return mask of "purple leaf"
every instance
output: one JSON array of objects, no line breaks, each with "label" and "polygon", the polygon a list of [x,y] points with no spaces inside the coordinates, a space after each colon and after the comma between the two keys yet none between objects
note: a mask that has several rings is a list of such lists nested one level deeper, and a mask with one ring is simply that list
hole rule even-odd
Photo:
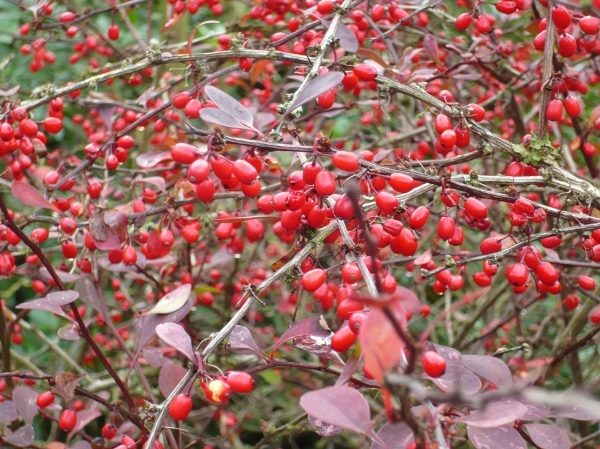
[{"label": "purple leaf", "polygon": [[68,290],[64,291],[54,292],[48,293],[46,297],[51,305],[62,306],[74,302],[79,297],[79,293],[74,290]]},{"label": "purple leaf", "polygon": [[35,310],[39,310],[49,312],[66,319],[71,319],[63,311],[59,306],[51,304],[48,300],[46,296],[42,298],[36,299],[25,302],[16,306],[17,309]]},{"label": "purple leaf", "polygon": [[177,311],[187,303],[190,297],[191,291],[191,284],[182,284],[182,285],[171,291],[162,297],[147,314],[168,314]]},{"label": "purple leaf", "polygon": [[139,167],[144,168],[150,168],[155,166],[160,163],[171,159],[171,152],[150,152],[148,153],[142,153],[136,157],[136,162]]},{"label": "purple leaf", "polygon": [[[69,273],[62,270],[55,270],[55,271],[59,278],[63,283],[69,283],[77,281],[81,276],[78,274]],[[44,266],[39,269],[39,274],[43,279],[48,280],[52,279],[52,277]]]},{"label": "purple leaf", "polygon": [[339,23],[335,34],[335,38],[339,40],[341,47],[348,52],[352,52],[353,53],[357,51],[359,47],[359,43],[354,32],[349,29],[348,27],[341,23]]},{"label": "purple leaf", "polygon": [[501,360],[497,358],[489,356],[471,355],[463,355],[463,360],[466,367],[481,377],[492,383],[498,388],[511,386],[513,383],[512,375],[507,365]]},{"label": "purple leaf", "polygon": [[155,334],[155,329],[158,324],[169,322],[178,322],[185,318],[191,309],[191,300],[188,300],[186,304],[175,312],[164,315],[146,315],[136,321],[136,356],[146,344]]},{"label": "purple leaf", "polygon": [[421,307],[421,303],[417,296],[413,291],[409,289],[404,287],[398,286],[395,293],[400,298],[399,303],[400,307],[407,312],[411,314],[416,314],[420,311]]},{"label": "purple leaf", "polygon": [[177,365],[170,361],[167,361],[162,367],[159,373],[158,385],[161,392],[164,397],[167,397],[179,382],[183,378],[187,371],[181,366]]},{"label": "purple leaf", "polygon": [[251,112],[235,99],[223,91],[213,86],[207,86],[205,89],[205,94],[219,109],[233,117],[235,120],[249,128],[253,128],[253,116]]},{"label": "purple leaf", "polygon": [[528,410],[520,419],[522,421],[528,421],[541,420],[547,418],[550,414],[550,410],[547,406],[540,404],[533,403],[520,400],[522,401],[520,402],[527,406]]},{"label": "purple leaf", "polygon": [[170,322],[168,323],[159,324],[155,329],[156,333],[163,342],[172,347],[187,357],[191,361],[196,362],[196,357],[193,350],[191,338],[181,325]]},{"label": "purple leaf", "polygon": [[330,437],[338,434],[341,430],[340,428],[322,421],[313,417],[312,415],[308,415],[308,420],[310,424],[318,435],[325,437]]},{"label": "purple leaf", "polygon": [[295,338],[306,337],[326,338],[330,336],[331,332],[327,326],[322,316],[314,316],[312,317],[306,318],[295,323],[285,331],[273,347],[272,352],[274,352],[288,340]]},{"label": "purple leaf", "polygon": [[340,386],[344,385],[351,380],[354,374],[357,370],[360,362],[360,358],[352,358],[346,362],[344,366],[340,375],[336,381],[335,386]]},{"label": "purple leaf", "polygon": [[38,408],[36,404],[37,393],[31,388],[24,386],[18,386],[13,391],[12,399],[20,416],[21,416],[26,424],[31,424],[38,412]]},{"label": "purple leaf", "polygon": [[542,424],[526,424],[525,428],[530,437],[536,445],[543,449],[569,449],[571,445],[568,435],[556,425]]},{"label": "purple leaf", "polygon": [[412,430],[404,423],[398,423],[400,422],[393,423],[389,422],[381,427],[376,434],[381,443],[385,443],[385,446],[378,442],[374,441],[370,449],[406,449],[410,443],[415,439]]},{"label": "purple leaf", "polygon": [[82,277],[75,283],[75,289],[79,292],[81,299],[90,305],[105,317],[109,315],[105,299],[102,293],[89,277]]},{"label": "purple leaf", "polygon": [[153,177],[148,177],[139,179],[139,182],[147,183],[154,186],[160,190],[161,192],[166,193],[166,183],[164,177],[155,176]]},{"label": "purple leaf", "polygon": [[217,108],[207,107],[200,110],[200,118],[209,123],[210,123],[230,128],[241,129],[248,128],[237,120],[237,119],[226,112]]},{"label": "purple leaf", "polygon": [[262,358],[265,356],[254,339],[249,329],[240,325],[236,325],[229,336],[229,347],[232,351],[239,352],[251,352]]},{"label": "purple leaf", "polygon": [[434,35],[430,34],[426,34],[423,39],[423,47],[428,55],[432,60],[437,61],[438,57],[438,46],[437,41]]},{"label": "purple leaf", "polygon": [[92,408],[86,409],[77,412],[77,421],[75,426],[71,432],[69,432],[73,434],[78,432],[101,415],[101,412],[96,408]]},{"label": "purple leaf", "polygon": [[24,204],[35,208],[50,209],[54,209],[50,202],[42,195],[42,193],[33,186],[27,182],[21,181],[14,181],[11,188],[12,194],[17,200]]},{"label": "purple leaf", "polygon": [[0,423],[5,424],[11,423],[18,418],[18,413],[15,405],[11,400],[6,400],[0,403]]},{"label": "purple leaf", "polygon": [[436,352],[446,361],[447,365],[454,365],[463,366],[463,361],[462,354],[456,349],[436,344],[431,344]]},{"label": "purple leaf", "polygon": [[475,447],[477,449],[527,449],[527,445],[525,441],[517,431],[511,426],[505,426],[489,428],[481,428],[468,426],[468,438]]},{"label": "purple leaf", "polygon": [[149,365],[155,368],[159,368],[163,366],[168,360],[168,358],[164,357],[160,351],[154,348],[143,348],[143,356]]},{"label": "purple leaf", "polygon": [[499,401],[487,403],[481,410],[473,411],[468,415],[456,420],[465,423],[471,427],[482,427],[487,428],[503,426],[521,418],[528,410],[526,406],[515,400],[510,399]]},{"label": "purple leaf", "polygon": [[13,432],[8,429],[5,432],[3,439],[10,444],[17,447],[26,447],[31,445],[34,441],[34,430],[33,426],[29,424],[24,425]]},{"label": "purple leaf", "polygon": [[337,387],[329,387],[304,394],[300,399],[300,406],[310,415],[319,420],[343,429],[349,430],[368,435],[372,431],[369,406],[367,401],[363,395],[355,389],[343,386]]},{"label": "purple leaf", "polygon": [[75,341],[79,340],[81,338],[80,329],[78,323],[73,323],[69,324],[58,329],[57,334],[60,338],[64,340]]},{"label": "purple leaf", "polygon": [[319,76],[310,81],[300,93],[293,103],[290,104],[289,109],[291,111],[316,98],[331,89],[339,85],[344,77],[343,72],[330,72],[324,75]]},{"label": "purple leaf", "polygon": [[430,378],[430,380],[442,390],[448,392],[457,392],[459,391],[465,394],[471,395],[479,392],[482,386],[481,380],[475,374],[461,366],[457,365],[448,364],[446,371],[443,375],[437,378]]}]

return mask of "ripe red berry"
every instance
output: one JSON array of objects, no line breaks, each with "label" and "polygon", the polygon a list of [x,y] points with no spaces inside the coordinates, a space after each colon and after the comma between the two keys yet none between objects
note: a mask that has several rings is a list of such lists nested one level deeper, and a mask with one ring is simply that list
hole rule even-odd
[{"label": "ripe red berry", "polygon": [[101,432],[103,438],[110,440],[114,438],[117,434],[117,429],[114,424],[108,423],[102,427]]},{"label": "ripe red berry", "polygon": [[211,401],[215,403],[219,404],[226,403],[231,393],[231,388],[227,382],[220,379],[214,379],[208,383],[202,382],[201,386],[207,398]]},{"label": "ripe red berry", "polygon": [[241,58],[240,58],[238,63],[239,67],[242,71],[249,72],[252,67],[253,63],[252,59],[251,59],[247,57],[243,57]]},{"label": "ripe red berry", "polygon": [[455,21],[455,25],[457,29],[463,31],[467,29],[472,23],[473,22],[473,18],[471,14],[466,12],[465,13],[461,13],[456,19]]},{"label": "ripe red berry", "polygon": [[203,159],[197,159],[192,162],[188,169],[187,174],[187,179],[193,184],[198,184],[202,182],[208,178],[210,171],[210,166],[208,162]]},{"label": "ripe red berry", "polygon": [[358,170],[359,166],[359,160],[357,154],[346,151],[337,151],[332,158],[332,164],[337,168],[344,171],[351,172]]},{"label": "ripe red berry", "polygon": [[540,32],[539,32],[534,39],[533,44],[534,44],[534,48],[539,51],[544,51],[545,44],[547,32],[548,31],[544,30]]},{"label": "ripe red berry", "polygon": [[337,352],[344,352],[350,349],[355,342],[357,338],[357,334],[352,331],[349,326],[343,326],[337,330],[332,337],[331,342],[331,349]]},{"label": "ripe red berry", "polygon": [[196,160],[197,156],[197,151],[196,147],[186,143],[176,143],[171,149],[171,156],[173,160],[179,163],[186,164],[190,164]]},{"label": "ripe red berry", "polygon": [[554,6],[552,10],[551,16],[553,21],[557,28],[563,30],[569,27],[571,23],[571,15],[568,9],[563,6]]},{"label": "ripe red berry", "polygon": [[456,145],[457,141],[457,136],[455,131],[451,129],[447,129],[442,132],[439,137],[439,142],[442,147],[446,149],[450,149],[452,148]]},{"label": "ripe red berry", "polygon": [[41,409],[45,408],[52,404],[54,401],[55,397],[53,393],[49,391],[47,391],[38,395],[36,399],[36,405]]},{"label": "ripe red berry", "polygon": [[455,231],[456,225],[455,221],[452,217],[446,216],[442,216],[439,221],[437,228],[437,236],[443,240],[448,240],[453,237]]},{"label": "ripe red berry", "polygon": [[600,305],[597,306],[596,306],[590,311],[589,315],[589,319],[592,324],[600,324]]},{"label": "ripe red berry", "polygon": [[563,303],[564,307],[568,310],[572,310],[576,309],[580,302],[581,301],[579,296],[575,294],[569,294],[563,299]]},{"label": "ripe red berry", "polygon": [[427,222],[430,215],[430,211],[428,207],[424,206],[419,206],[410,214],[409,219],[409,224],[412,229],[417,230],[422,229]]},{"label": "ripe red berry", "polygon": [[315,191],[318,195],[323,196],[328,196],[333,194],[336,190],[336,181],[334,175],[330,171],[326,170],[320,170],[317,174],[314,181]]},{"label": "ripe red berry", "polygon": [[489,254],[497,252],[502,249],[502,245],[499,239],[493,237],[489,237],[485,239],[480,243],[480,250],[482,254]]},{"label": "ripe red berry", "polygon": [[437,378],[441,376],[445,373],[446,369],[446,361],[437,353],[433,351],[425,351],[421,358],[421,364],[425,373],[430,377]]},{"label": "ripe red berry", "polygon": [[334,1],[332,0],[320,0],[317,4],[317,11],[323,15],[325,15],[329,14],[333,12],[334,6]]},{"label": "ripe red berry", "polygon": [[581,104],[578,98],[570,95],[565,98],[564,103],[565,110],[570,117],[579,117],[581,113]]},{"label": "ripe red berry", "polygon": [[491,285],[492,279],[487,273],[483,272],[478,272],[473,274],[473,279],[476,284],[481,287],[487,287]]},{"label": "ripe red berry", "polygon": [[56,134],[62,130],[63,126],[62,120],[58,118],[54,117],[48,117],[44,120],[43,124],[45,131],[51,134]]},{"label": "ripe red berry", "polygon": [[436,132],[441,135],[444,131],[449,130],[452,128],[452,124],[451,120],[446,114],[442,113],[441,113],[436,116],[434,124]]},{"label": "ripe red berry", "polygon": [[580,275],[577,280],[580,287],[585,290],[590,291],[595,289],[596,287],[596,281],[592,278],[589,276],[584,275]]},{"label": "ripe red berry", "polygon": [[187,418],[192,409],[192,399],[189,394],[179,393],[173,400],[169,405],[169,409],[168,410],[171,418],[177,421],[181,421]]},{"label": "ripe red berry", "polygon": [[472,196],[465,201],[464,206],[465,212],[473,218],[477,220],[485,219],[488,215],[488,210],[487,206],[477,199]]},{"label": "ripe red berry", "polygon": [[600,31],[600,18],[595,17],[591,16],[583,16],[579,21],[579,27],[581,31],[587,34],[594,35]]},{"label": "ripe red berry", "polygon": [[115,24],[111,24],[108,29],[107,31],[107,35],[110,40],[118,40],[120,36],[120,28]]},{"label": "ripe red berry", "polygon": [[342,267],[341,274],[343,281],[347,284],[354,284],[362,279],[362,275],[358,266],[355,262],[348,262]]},{"label": "ripe red berry", "polygon": [[128,245],[123,249],[122,253],[123,255],[122,260],[125,265],[134,265],[137,261],[137,255],[136,251],[134,247],[130,245]]},{"label": "ripe red berry", "polygon": [[557,281],[559,276],[558,272],[555,267],[551,263],[547,262],[542,262],[536,266],[536,274],[539,280],[541,280],[544,284],[549,285],[553,285]]},{"label": "ripe red berry", "polygon": [[58,421],[58,425],[63,431],[68,432],[74,429],[77,422],[77,414],[74,410],[68,409],[64,409],[61,414]]},{"label": "ripe red berry", "polygon": [[381,213],[385,215],[389,215],[396,211],[399,206],[399,201],[396,196],[388,192],[384,191],[379,191],[375,196],[375,202]]},{"label": "ripe red berry", "polygon": [[365,63],[358,63],[353,67],[353,71],[360,81],[374,81],[377,75],[377,70],[372,65]]},{"label": "ripe red berry", "polygon": [[327,278],[327,275],[325,271],[317,268],[318,269],[313,269],[303,274],[301,280],[302,286],[306,291],[311,292],[315,291],[324,284]]},{"label": "ripe red berry", "polygon": [[481,106],[475,103],[470,103],[468,106],[469,115],[474,121],[478,122],[482,121],[485,117],[485,109]]},{"label": "ripe red berry", "polygon": [[552,99],[549,103],[546,110],[546,118],[551,121],[560,121],[563,116],[563,105],[561,101],[557,99]]},{"label": "ripe red berry", "polygon": [[243,393],[241,394],[249,393],[253,391],[255,385],[254,380],[251,375],[245,372],[232,371],[226,374],[226,378],[227,382],[231,388],[232,391],[236,393]]},{"label": "ripe red berry", "polygon": [[247,161],[243,159],[239,159],[234,162],[233,167],[233,173],[236,178],[243,184],[249,184],[256,180],[258,173],[255,167]]},{"label": "ripe red berry", "polygon": [[527,266],[521,263],[513,263],[508,266],[505,271],[505,276],[510,284],[517,287],[522,286],[526,284],[529,278],[529,272]]},{"label": "ripe red berry", "polygon": [[564,33],[563,35],[559,36],[558,41],[558,50],[561,55],[565,57],[569,57],[574,55],[577,50],[577,43],[575,39],[572,35],[568,33]]}]

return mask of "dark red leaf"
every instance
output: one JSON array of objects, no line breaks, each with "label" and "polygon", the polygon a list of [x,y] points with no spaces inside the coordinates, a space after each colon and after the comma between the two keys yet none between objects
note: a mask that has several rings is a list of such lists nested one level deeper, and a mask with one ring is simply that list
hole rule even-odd
[{"label": "dark red leaf", "polygon": [[159,388],[163,396],[167,397],[175,387],[181,380],[187,372],[183,367],[177,365],[170,361],[167,361],[160,369],[158,382]]},{"label": "dark red leaf", "polygon": [[457,419],[457,421],[466,423],[470,427],[483,427],[487,428],[498,427],[511,423],[520,418],[527,412],[527,407],[516,400],[510,399],[487,403],[481,410],[472,411],[469,415]]},{"label": "dark red leaf", "polygon": [[262,358],[265,356],[253,337],[249,329],[240,325],[236,325],[229,336],[229,348],[235,352],[248,352],[253,353]]},{"label": "dark red leaf", "polygon": [[11,400],[6,400],[0,403],[0,424],[8,424],[12,422],[18,418],[18,413],[15,405]]},{"label": "dark red leaf", "polygon": [[27,447],[31,445],[34,441],[34,430],[33,426],[29,424],[24,425],[13,432],[8,428],[3,436],[4,440],[13,446],[20,447]]},{"label": "dark red leaf", "polygon": [[[412,431],[408,425],[404,423],[396,422],[398,423],[387,423],[378,430],[376,435],[377,435],[379,442],[375,441],[371,444],[371,449],[406,449],[411,442],[414,441],[414,436]],[[385,446],[381,444],[379,443],[385,443]]]},{"label": "dark red leaf", "polygon": [[306,339],[310,339],[316,342],[320,339],[325,339],[331,336],[332,332],[331,332],[322,316],[313,316],[299,321],[286,330],[273,347],[272,352],[275,352],[283,344],[288,340],[302,338],[300,345],[304,344]]},{"label": "dark red leaf", "polygon": [[223,91],[213,86],[207,86],[205,89],[205,94],[219,109],[233,117],[237,121],[246,127],[253,128],[253,116],[251,112],[235,99]]},{"label": "dark red leaf", "polygon": [[187,357],[191,361],[196,362],[196,357],[193,350],[191,338],[181,325],[170,322],[157,325],[155,329],[156,333],[163,342],[172,347]]},{"label": "dark red leaf", "polygon": [[23,204],[36,208],[49,209],[54,209],[50,202],[42,195],[42,193],[29,183],[24,181],[14,181],[12,184],[11,190],[14,197]]},{"label": "dark red leaf", "polygon": [[507,365],[501,360],[491,356],[469,355],[463,355],[463,359],[465,366],[476,374],[490,382],[498,387],[510,387],[513,383],[512,375]]},{"label": "dark red leaf", "polygon": [[30,388],[25,386],[18,386],[13,390],[12,399],[16,408],[23,420],[27,424],[32,424],[34,417],[38,414],[38,409],[36,404],[37,392]]},{"label": "dark red leaf", "polygon": [[306,393],[300,398],[300,405],[304,410],[308,414],[320,421],[343,429],[350,430],[367,435],[372,431],[369,406],[367,401],[363,395],[355,389],[343,386],[337,387],[330,387]]}]

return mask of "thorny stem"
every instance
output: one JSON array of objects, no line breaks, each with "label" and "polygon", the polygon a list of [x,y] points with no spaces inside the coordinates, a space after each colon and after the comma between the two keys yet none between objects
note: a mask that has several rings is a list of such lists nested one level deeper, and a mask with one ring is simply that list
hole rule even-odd
[{"label": "thorny stem", "polygon": [[553,1],[549,0],[547,6],[546,25],[546,34],[543,58],[542,79],[542,94],[540,103],[539,118],[539,135],[543,137],[547,132],[548,120],[546,116],[546,112],[549,101],[552,94],[552,88],[551,81],[553,70],[554,42],[555,42],[555,25],[552,19],[552,13]]}]

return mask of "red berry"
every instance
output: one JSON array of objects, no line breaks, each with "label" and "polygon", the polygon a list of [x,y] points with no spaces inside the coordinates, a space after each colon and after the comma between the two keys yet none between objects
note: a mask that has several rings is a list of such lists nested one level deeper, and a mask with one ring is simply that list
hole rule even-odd
[{"label": "red berry", "polygon": [[539,32],[534,39],[533,44],[534,44],[534,48],[539,51],[544,51],[545,44],[547,32],[548,31],[544,30],[540,32]]},{"label": "red berry", "polygon": [[581,288],[588,291],[594,290],[596,287],[596,281],[592,278],[588,276],[584,275],[580,275],[579,277],[578,275],[578,283]]},{"label": "red berry", "polygon": [[110,25],[107,31],[107,35],[110,40],[118,40],[120,36],[120,28],[115,24],[111,24],[113,25]]},{"label": "red berry", "polygon": [[399,206],[399,201],[396,196],[388,192],[384,191],[379,191],[375,196],[375,201],[377,206],[381,212],[385,215],[389,215],[393,213]]},{"label": "red berry", "polygon": [[487,206],[477,199],[472,196],[465,201],[464,206],[465,212],[473,218],[477,220],[485,219],[488,215],[488,210]]},{"label": "red berry", "polygon": [[196,159],[189,167],[187,173],[187,179],[193,184],[198,184],[202,182],[208,178],[210,171],[210,166],[208,162],[203,159]]},{"label": "red berry", "polygon": [[446,369],[446,361],[437,353],[433,351],[425,351],[421,358],[421,363],[424,371],[429,377],[437,378],[441,376],[445,373]]},{"label": "red berry", "polygon": [[510,0],[501,0],[501,1],[495,4],[496,10],[503,14],[511,14],[515,12],[517,8],[517,6],[515,2]]},{"label": "red berry", "polygon": [[436,116],[434,124],[436,132],[441,135],[444,131],[449,130],[452,128],[452,124],[451,119],[445,114],[441,113]]},{"label": "red berry", "polygon": [[351,198],[347,195],[343,195],[339,197],[334,205],[333,210],[334,215],[338,218],[345,221],[351,220],[355,218],[355,212],[354,205]]},{"label": "red berry", "polygon": [[364,81],[374,81],[377,75],[377,70],[372,65],[365,63],[359,63],[354,66],[353,69],[354,74],[358,77],[359,80]]},{"label": "red berry", "polygon": [[311,292],[315,291],[324,284],[327,278],[327,275],[325,271],[317,268],[318,269],[313,269],[303,274],[301,280],[302,286],[306,291]]},{"label": "red berry", "polygon": [[185,143],[176,143],[171,149],[171,155],[174,161],[184,164],[190,164],[196,160],[197,148],[189,144]]},{"label": "red berry", "polygon": [[336,181],[334,175],[330,171],[326,170],[321,170],[317,173],[314,184],[315,188],[315,192],[320,196],[328,196],[333,194],[336,190]]},{"label": "red berry", "polygon": [[600,30],[600,19],[596,17],[590,16],[583,16],[579,21],[579,27],[583,33],[592,35],[598,33]]},{"label": "red berry", "polygon": [[49,391],[47,391],[38,395],[36,399],[36,405],[41,409],[45,408],[52,404],[53,403],[55,398],[53,393]]},{"label": "red berry", "polygon": [[68,409],[64,409],[61,414],[58,421],[58,425],[63,431],[68,432],[74,429],[77,422],[77,414],[74,410]]},{"label": "red berry", "polygon": [[253,63],[252,59],[251,59],[247,57],[243,57],[241,58],[240,58],[238,63],[239,67],[242,71],[249,72],[252,67]]},{"label": "red berry", "polygon": [[563,105],[561,101],[557,99],[553,99],[548,103],[546,111],[546,118],[551,121],[560,121],[563,117]]},{"label": "red berry", "polygon": [[563,6],[556,6],[552,8],[552,19],[557,28],[563,30],[569,27],[571,23],[571,15],[569,11]]},{"label": "red berry", "polygon": [[478,272],[473,274],[473,279],[476,284],[481,287],[486,287],[490,285],[492,281],[491,276],[484,272]]},{"label": "red berry", "polygon": [[475,103],[469,103],[468,108],[469,114],[474,121],[478,122],[482,121],[485,117],[485,109],[481,106]]},{"label": "red berry", "polygon": [[564,102],[564,106],[566,111],[569,116],[574,117],[579,117],[581,113],[581,104],[578,98],[570,95],[565,98]]},{"label": "red berry", "polygon": [[568,294],[563,300],[563,304],[567,310],[574,310],[579,305],[581,300],[579,296],[575,294]]},{"label": "red berry", "polygon": [[230,386],[232,391],[236,393],[241,393],[243,394],[252,392],[254,388],[254,380],[251,375],[245,372],[232,371],[227,374],[226,378],[227,382]]},{"label": "red berry", "polygon": [[557,281],[559,276],[558,272],[555,267],[551,263],[547,262],[542,262],[536,266],[536,274],[539,280],[541,280],[544,284],[549,285],[553,285]]},{"label": "red berry", "polygon": [[598,305],[591,310],[589,314],[589,319],[592,324],[600,324],[600,305]]},{"label": "red berry", "polygon": [[455,21],[455,25],[457,29],[463,31],[467,29],[471,24],[473,22],[473,18],[471,14],[466,12],[461,14],[457,17]]},{"label": "red berry", "polygon": [[501,241],[494,237],[489,237],[485,239],[480,243],[480,250],[482,254],[489,254],[497,252],[501,250],[502,246]]},{"label": "red berry", "polygon": [[576,53],[577,49],[577,43],[574,37],[568,33],[565,33],[558,38],[558,50],[560,54],[564,57],[568,57],[572,56]]},{"label": "red berry", "polygon": [[456,225],[455,221],[452,217],[446,216],[442,216],[439,221],[437,228],[437,235],[443,240],[448,240],[453,237],[455,231]]},{"label": "red berry", "polygon": [[362,279],[362,275],[358,266],[356,262],[348,262],[342,267],[341,274],[343,281],[347,284],[354,284],[358,282]]},{"label": "red berry", "polygon": [[317,10],[320,14],[325,15],[327,15],[333,12],[334,6],[334,1],[332,0],[320,0],[317,4]]},{"label": "red berry", "polygon": [[353,72],[347,72],[344,77],[342,81],[343,88],[349,91],[352,90],[358,86],[359,80],[358,76]]},{"label": "red berry", "polygon": [[103,438],[110,440],[114,438],[117,434],[117,428],[112,424],[111,423],[107,423],[102,427],[101,432]]},{"label": "red berry", "polygon": [[169,405],[169,409],[168,410],[171,418],[177,421],[181,421],[187,418],[192,409],[192,399],[189,394],[179,393],[173,400]]},{"label": "red berry", "polygon": [[455,131],[451,129],[447,129],[440,134],[439,139],[440,144],[446,149],[450,149],[454,147],[456,144],[457,140],[457,136]]},{"label": "red berry", "polygon": [[427,222],[430,215],[430,211],[428,207],[424,206],[419,206],[410,214],[409,219],[409,224],[411,228],[415,230],[419,230],[423,228]]},{"label": "red berry", "polygon": [[357,337],[357,334],[353,332],[349,326],[343,326],[336,331],[332,337],[331,342],[331,349],[337,352],[344,352],[350,349],[355,342]]},{"label": "red berry", "polygon": [[513,263],[508,266],[505,271],[505,276],[508,281],[511,285],[519,287],[525,285],[529,278],[529,272],[527,266],[521,263]]},{"label": "red berry", "polygon": [[359,160],[357,154],[346,151],[339,151],[334,154],[332,160],[332,164],[337,168],[344,171],[351,172],[358,170],[359,166]]},{"label": "red berry", "polygon": [[48,117],[44,120],[43,124],[45,131],[51,134],[56,134],[62,130],[63,126],[62,120],[58,118],[54,117]]},{"label": "red berry", "polygon": [[233,175],[243,184],[249,184],[256,180],[258,173],[255,167],[246,160],[242,159],[239,159],[234,162],[233,167]]}]

